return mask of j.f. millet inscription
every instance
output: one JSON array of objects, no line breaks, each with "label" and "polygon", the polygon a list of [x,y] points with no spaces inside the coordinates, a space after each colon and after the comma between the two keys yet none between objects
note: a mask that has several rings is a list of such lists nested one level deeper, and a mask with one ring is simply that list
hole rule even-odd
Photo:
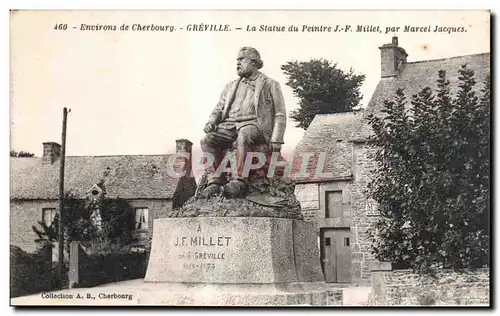
[{"label": "j.f. millet inscription", "polygon": [[[232,238],[231,236],[179,236],[174,239],[173,244],[176,247],[227,247],[231,244]],[[178,252],[178,259],[195,260],[195,261],[202,260],[226,260],[226,252],[194,251]],[[208,271],[215,269],[215,263],[198,263],[193,262],[189,263],[183,263],[183,269],[199,269]],[[202,232],[201,226],[198,224],[197,233],[198,234]]]},{"label": "j.f. millet inscription", "polygon": [[198,236],[196,237],[178,236],[174,242],[174,246],[178,247],[189,246],[229,246],[230,241],[232,237],[224,236],[218,236],[202,237]]}]

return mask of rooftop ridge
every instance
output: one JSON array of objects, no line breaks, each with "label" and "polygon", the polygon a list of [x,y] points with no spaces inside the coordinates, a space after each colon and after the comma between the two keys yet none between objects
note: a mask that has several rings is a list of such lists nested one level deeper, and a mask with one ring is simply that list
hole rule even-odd
[{"label": "rooftop ridge", "polygon": [[316,116],[344,116],[356,114],[356,112],[352,111],[348,112],[344,112],[330,113],[326,113],[316,114]]},{"label": "rooftop ridge", "polygon": [[[366,141],[371,133],[371,128],[368,124],[365,116],[369,113],[379,115],[383,106],[384,99],[390,99],[396,88],[401,87],[405,88],[405,94],[408,98],[413,94],[419,92],[422,87],[435,87],[436,83],[436,79],[429,75],[429,71],[437,71],[440,69],[450,72],[455,72],[459,70],[461,65],[466,64],[473,68],[478,84],[491,70],[491,52],[480,52],[482,53],[466,54],[442,58],[428,59],[418,61],[406,62],[397,75],[392,77],[382,77],[376,87],[369,100],[363,119],[358,121],[358,125],[351,137],[354,141]],[[459,83],[455,80],[451,80],[451,88],[455,89]]]},{"label": "rooftop ridge", "polygon": [[430,62],[448,60],[462,58],[467,57],[471,57],[483,55],[491,55],[491,52],[483,52],[485,53],[480,53],[461,55],[455,56],[442,58],[434,59],[419,60],[419,61],[406,62],[406,64],[414,64]]}]

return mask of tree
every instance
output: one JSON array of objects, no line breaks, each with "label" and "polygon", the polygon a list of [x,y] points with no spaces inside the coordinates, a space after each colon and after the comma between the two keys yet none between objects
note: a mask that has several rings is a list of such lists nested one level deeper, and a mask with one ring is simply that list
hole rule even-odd
[{"label": "tree", "polygon": [[[94,251],[106,252],[115,249],[119,249],[135,241],[134,233],[135,215],[132,208],[126,200],[120,198],[112,199],[106,198],[104,194],[95,200],[79,199],[69,192],[65,193],[64,210],[64,237],[66,250],[69,252],[69,246],[72,241],[79,241],[83,244],[93,248]],[[58,229],[59,214],[57,214],[51,225],[47,225],[42,221],[38,221],[39,227],[32,226],[33,231],[37,234],[36,242],[42,245],[49,243],[57,242],[59,238]],[[101,218],[100,222],[96,222],[94,216],[98,210]]]},{"label": "tree", "polygon": [[34,154],[32,153],[27,152],[23,151],[18,152],[13,150],[11,150],[10,153],[10,157],[34,157]]},{"label": "tree", "polygon": [[490,79],[488,75],[479,99],[474,88],[476,84],[474,72],[463,65],[458,72],[459,86],[455,96],[451,95],[450,83],[444,71],[438,71],[437,89],[434,94],[429,86],[411,97],[412,109],[405,110],[407,101],[402,89],[397,90],[393,101],[385,101],[385,117],[381,118],[371,115],[369,119],[374,132],[371,140],[375,146],[374,158],[378,166],[373,179],[369,185],[370,196],[379,204],[380,217],[375,225],[376,231],[371,234],[374,253],[378,260],[392,262],[415,270],[428,271],[435,267],[463,268],[489,265],[490,133]]},{"label": "tree", "polygon": [[103,244],[113,244],[121,246],[127,245],[136,240],[134,234],[135,230],[135,217],[134,210],[126,200],[119,198],[110,199],[105,197],[104,193],[99,199],[92,204],[91,211],[99,211],[102,219],[98,236],[99,240],[103,242]]},{"label": "tree", "polygon": [[357,106],[362,99],[362,95],[359,89],[365,79],[365,75],[356,75],[351,68],[347,73],[338,68],[336,63],[332,64],[324,59],[311,59],[310,61],[304,62],[288,62],[281,67],[288,79],[286,85],[291,87],[295,95],[299,100],[299,108],[291,112],[290,118],[297,122],[296,127],[307,129],[314,118],[315,114],[325,114],[351,111],[353,107]]},{"label": "tree", "polygon": [[[71,192],[66,192],[64,200],[64,215],[63,222],[65,247],[69,253],[69,244],[74,240],[85,241],[89,241],[95,238],[97,234],[97,229],[92,223],[90,219],[91,212],[90,212],[85,200],[76,198]],[[38,237],[34,241],[42,246],[48,243],[56,243],[59,239],[59,226],[60,214],[57,213],[54,218],[51,224],[49,225],[42,221],[38,221],[39,227],[33,225],[32,228]]]}]

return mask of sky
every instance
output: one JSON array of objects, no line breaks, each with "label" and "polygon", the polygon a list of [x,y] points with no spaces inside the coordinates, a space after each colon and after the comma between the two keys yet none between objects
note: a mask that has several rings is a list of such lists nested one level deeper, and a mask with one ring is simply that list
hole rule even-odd
[{"label": "sky", "polygon": [[[265,65],[261,71],[281,84],[288,113],[297,108],[297,101],[280,67],[288,61],[307,61],[313,58],[323,58],[335,63],[343,70],[353,69],[355,73],[367,75],[361,90],[363,95],[362,106],[366,106],[380,78],[380,46],[391,41],[393,34],[398,36],[400,46],[407,50],[408,62],[490,52],[490,14],[485,11],[143,11],[34,11],[16,12],[11,15],[10,80],[10,149],[29,151],[41,157],[44,141],[61,142],[62,114],[64,106],[72,110],[68,115],[66,152],[67,156],[166,154],[175,152],[175,139],[186,138],[194,143],[194,152],[199,151],[199,141],[204,135],[203,128],[226,83],[236,78],[236,57],[240,46],[252,46],[259,50]],[[355,30],[358,25],[379,25],[383,33],[341,32],[246,32],[247,26],[331,26],[349,24]],[[295,127],[296,123],[288,118],[283,154],[290,155],[305,131]],[[228,24],[230,28],[242,27],[242,31],[222,32],[187,32],[187,26],[205,24]],[[175,26],[175,32],[119,31],[121,24]],[[432,32],[436,26],[464,26],[467,32],[450,34]],[[81,25],[117,25],[117,31],[80,31]],[[405,25],[431,27],[431,32],[402,32]],[[400,31],[385,33],[386,27],[399,27]],[[67,30],[54,30],[55,25],[68,25]]]}]

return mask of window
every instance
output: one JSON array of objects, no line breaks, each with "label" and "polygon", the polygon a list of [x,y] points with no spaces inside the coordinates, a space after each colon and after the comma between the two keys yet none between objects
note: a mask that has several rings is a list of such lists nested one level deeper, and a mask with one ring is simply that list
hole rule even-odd
[{"label": "window", "polygon": [[331,239],[328,237],[326,237],[325,240],[325,246],[330,246],[331,244]]},{"label": "window", "polygon": [[136,224],[135,228],[139,230],[146,229],[148,228],[148,208],[135,208],[136,220],[135,222]]},{"label": "window", "polygon": [[56,208],[43,208],[42,211],[42,221],[49,227],[51,226],[55,218],[57,211],[56,213]]},{"label": "window", "polygon": [[348,246],[346,247],[350,246],[350,242],[349,237],[345,237],[344,240],[344,246]]},{"label": "window", "polygon": [[343,212],[342,205],[342,191],[326,191],[326,199],[325,218],[331,218],[342,217],[343,215],[342,210]]}]

